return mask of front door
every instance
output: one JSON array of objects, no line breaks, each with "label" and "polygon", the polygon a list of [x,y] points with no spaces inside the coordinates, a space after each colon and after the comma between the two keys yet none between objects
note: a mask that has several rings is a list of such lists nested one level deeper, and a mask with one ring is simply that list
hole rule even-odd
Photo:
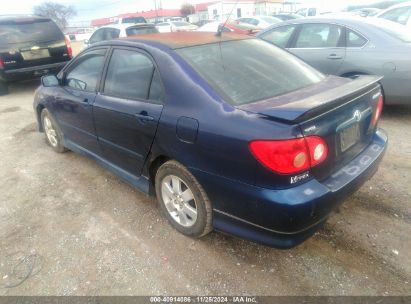
[{"label": "front door", "polygon": [[100,79],[105,59],[106,49],[96,49],[85,53],[76,59],[68,68],[64,75],[63,84],[56,95],[56,99],[54,111],[60,126],[66,139],[94,153],[98,153],[100,149],[98,144],[93,121],[92,105],[96,96],[97,85]]},{"label": "front door", "polygon": [[150,57],[146,54],[133,49],[123,48],[115,48],[112,53],[105,77],[104,86],[101,93],[97,96],[93,106],[94,120],[99,143],[107,160],[114,165],[136,176],[140,176],[146,158],[149,152],[156,133],[157,127],[162,111],[163,90],[158,72]]},{"label": "front door", "polygon": [[343,28],[337,25],[322,23],[317,23],[315,24],[302,24],[299,32],[295,39],[295,40],[289,51],[301,58],[312,66],[325,74],[330,74],[335,75],[344,61],[345,57],[344,37]]}]

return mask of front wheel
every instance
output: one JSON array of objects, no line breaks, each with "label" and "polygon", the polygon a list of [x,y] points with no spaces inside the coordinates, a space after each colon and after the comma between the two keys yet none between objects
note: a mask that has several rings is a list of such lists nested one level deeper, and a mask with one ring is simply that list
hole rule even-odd
[{"label": "front wheel", "polygon": [[47,109],[43,109],[41,113],[41,121],[42,125],[45,135],[46,142],[53,148],[53,150],[59,153],[62,153],[68,150],[63,146],[63,138],[62,133],[59,128],[57,124]]},{"label": "front wheel", "polygon": [[204,190],[192,174],[182,165],[175,161],[168,161],[161,166],[158,170],[155,179],[156,194],[162,210],[170,223],[174,228],[183,234],[192,237],[201,237],[212,231],[212,209],[211,204]]},{"label": "front wheel", "polygon": [[6,82],[0,81],[0,96],[7,95],[8,93],[8,86]]}]

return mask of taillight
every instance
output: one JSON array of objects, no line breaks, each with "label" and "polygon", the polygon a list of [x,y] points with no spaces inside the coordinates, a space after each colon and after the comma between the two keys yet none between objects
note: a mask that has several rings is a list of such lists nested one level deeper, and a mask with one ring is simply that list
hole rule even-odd
[{"label": "taillight", "polygon": [[249,146],[252,153],[258,161],[271,170],[281,174],[292,174],[306,170],[317,165],[326,159],[328,153],[328,149],[327,145],[323,139],[317,136],[308,136],[303,138],[284,140],[259,140],[250,142]]},{"label": "taillight", "polygon": [[67,49],[67,53],[70,58],[74,57],[73,56],[73,54],[72,50],[70,38],[67,36],[65,36],[65,42]]},{"label": "taillight", "polygon": [[0,69],[4,69],[4,63],[3,59],[0,58]]},{"label": "taillight", "polygon": [[377,102],[377,105],[372,118],[371,124],[374,126],[376,125],[381,115],[383,107],[384,102],[383,97],[381,94]]}]

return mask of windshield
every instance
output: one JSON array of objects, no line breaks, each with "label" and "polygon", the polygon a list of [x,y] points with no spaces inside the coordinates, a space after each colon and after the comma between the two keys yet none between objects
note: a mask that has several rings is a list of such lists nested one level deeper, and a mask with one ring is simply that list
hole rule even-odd
[{"label": "windshield", "polygon": [[324,78],[322,74],[294,56],[266,42],[255,39],[245,39],[178,49],[177,52],[228,102],[234,105],[246,104],[288,93],[319,82]]},{"label": "windshield", "polygon": [[42,42],[49,41],[64,40],[64,37],[62,33],[55,23],[49,20],[43,21],[26,22],[22,23],[4,24],[0,24],[0,45],[6,44],[28,42],[35,41]]},{"label": "windshield", "polygon": [[172,23],[176,26],[190,26],[191,24],[186,22],[178,21],[173,21]]},{"label": "windshield", "polygon": [[141,35],[144,34],[158,33],[158,30],[154,27],[149,27],[143,26],[141,27],[130,27],[126,29],[126,32],[127,36]]},{"label": "windshield", "polygon": [[273,17],[265,16],[266,17],[261,17],[262,20],[268,23],[273,24],[281,22],[281,20],[277,18]]}]

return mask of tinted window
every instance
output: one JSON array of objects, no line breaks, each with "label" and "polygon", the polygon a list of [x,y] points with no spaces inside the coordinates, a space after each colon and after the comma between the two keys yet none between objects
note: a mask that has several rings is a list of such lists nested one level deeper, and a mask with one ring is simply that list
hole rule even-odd
[{"label": "tinted window", "polygon": [[286,47],[288,42],[291,37],[295,27],[294,25],[290,26],[286,26],[278,28],[275,29],[269,32],[263,34],[260,38],[276,45],[280,47],[285,48]]},{"label": "tinted window", "polygon": [[95,50],[87,53],[78,58],[71,68],[66,77],[66,85],[73,88],[90,92],[95,91],[97,83],[101,73],[103,67],[104,61],[105,50]]},{"label": "tinted window", "polygon": [[158,33],[158,30],[154,27],[130,27],[126,29],[126,35],[129,36],[147,34],[154,33]]},{"label": "tinted window", "polygon": [[315,16],[316,14],[316,9],[314,8],[310,8],[308,11],[308,16]]},{"label": "tinted window", "polygon": [[338,47],[340,39],[342,30],[339,26],[327,24],[304,24],[301,30],[297,39],[295,47],[298,48],[311,48],[334,47]]},{"label": "tinted window", "polygon": [[104,40],[104,29],[100,29],[96,31],[91,37],[89,41],[91,42],[89,43],[96,43]]},{"label": "tinted window", "polygon": [[403,7],[399,8],[393,9],[385,13],[380,16],[381,17],[388,20],[396,22],[401,24],[406,25],[411,15],[411,7]]},{"label": "tinted window", "polygon": [[347,47],[361,47],[365,45],[367,41],[365,38],[358,34],[352,31],[347,29]]},{"label": "tinted window", "polygon": [[54,22],[47,20],[39,21],[27,20],[27,21],[10,24],[0,24],[0,45],[12,43],[17,43],[35,41],[49,41],[64,40],[64,37],[61,31]]},{"label": "tinted window", "polygon": [[154,72],[154,66],[151,60],[146,55],[133,51],[116,49],[113,53],[110,61],[105,82],[104,93],[109,95],[132,99],[148,99],[151,80]]},{"label": "tinted window", "polygon": [[143,17],[127,17],[122,19],[122,23],[146,23],[146,19]]},{"label": "tinted window", "polygon": [[163,95],[163,88],[160,80],[160,76],[158,72],[156,71],[155,70],[153,77],[150,88],[149,97],[150,100],[155,101],[162,101],[164,96]]},{"label": "tinted window", "polygon": [[120,30],[119,29],[111,28],[105,28],[104,31],[104,40],[110,40],[119,38],[120,32]]},{"label": "tinted window", "polygon": [[184,48],[176,50],[221,96],[234,105],[244,104],[280,95],[317,83],[323,79],[323,75],[296,57],[266,42],[256,39],[246,39]]}]

